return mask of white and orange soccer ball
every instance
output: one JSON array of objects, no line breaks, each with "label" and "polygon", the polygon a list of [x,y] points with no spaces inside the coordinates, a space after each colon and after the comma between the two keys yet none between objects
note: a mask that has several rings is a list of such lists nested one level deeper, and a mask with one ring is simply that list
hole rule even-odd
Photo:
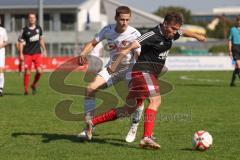
[{"label": "white and orange soccer ball", "polygon": [[204,151],[210,148],[213,142],[213,139],[211,134],[210,134],[206,131],[200,130],[202,131],[198,131],[194,133],[192,140],[192,142],[194,149]]}]

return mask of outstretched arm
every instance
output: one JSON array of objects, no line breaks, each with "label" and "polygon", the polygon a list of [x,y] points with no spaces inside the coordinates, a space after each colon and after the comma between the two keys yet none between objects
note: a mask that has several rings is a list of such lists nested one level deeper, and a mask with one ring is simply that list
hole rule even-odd
[{"label": "outstretched arm", "polygon": [[202,42],[206,41],[206,37],[203,35],[196,33],[186,30],[183,29],[181,30],[184,37],[189,37],[197,39],[197,40]]}]

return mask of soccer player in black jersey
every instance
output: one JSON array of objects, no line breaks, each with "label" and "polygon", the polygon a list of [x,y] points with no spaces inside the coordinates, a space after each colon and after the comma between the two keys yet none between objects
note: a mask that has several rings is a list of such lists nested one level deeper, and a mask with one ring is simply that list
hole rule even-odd
[{"label": "soccer player in black jersey", "polygon": [[28,95],[28,88],[32,66],[32,62],[33,63],[36,70],[36,74],[35,75],[34,80],[31,86],[33,95],[37,93],[36,85],[40,78],[42,73],[42,52],[45,57],[46,55],[46,49],[45,44],[43,38],[43,34],[42,29],[36,22],[36,14],[32,13],[31,12],[28,16],[28,26],[24,27],[19,38],[19,57],[21,62],[24,62],[24,67],[25,71],[24,76],[24,83],[25,95]]},{"label": "soccer player in black jersey", "polygon": [[116,61],[116,63],[112,64],[108,69],[109,74],[113,73],[122,58],[131,50],[136,48],[141,47],[141,53],[136,63],[133,68],[132,73],[132,78],[129,85],[129,91],[128,95],[126,99],[126,103],[123,107],[115,108],[98,116],[94,117],[86,122],[88,126],[87,135],[90,140],[92,137],[92,127],[98,124],[113,120],[130,115],[134,112],[139,104],[143,103],[146,98],[150,99],[145,111],[144,128],[144,133],[143,138],[140,142],[140,147],[147,147],[151,148],[156,149],[160,148],[160,145],[154,141],[151,137],[153,131],[155,118],[156,118],[156,112],[161,102],[161,98],[159,88],[157,81],[157,77],[161,72],[168,54],[169,50],[172,46],[172,42],[177,39],[181,36],[191,37],[196,39],[200,41],[205,41],[205,37],[201,35],[187,31],[188,30],[181,30],[180,28],[183,22],[182,16],[180,14],[173,12],[167,14],[165,18],[163,23],[158,25],[150,31],[144,34],[121,51],[120,55]]}]

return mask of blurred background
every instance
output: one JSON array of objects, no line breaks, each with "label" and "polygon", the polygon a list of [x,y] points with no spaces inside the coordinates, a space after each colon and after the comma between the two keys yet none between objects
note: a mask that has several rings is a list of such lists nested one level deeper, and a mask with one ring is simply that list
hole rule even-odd
[{"label": "blurred background", "polygon": [[[192,39],[186,38],[182,38],[176,42],[170,52],[169,66],[174,70],[172,62],[174,60],[175,69],[175,70],[183,65],[188,61],[194,61],[194,65],[204,56],[215,56],[214,61],[204,59],[203,61],[209,61],[208,64],[216,65],[211,69],[231,70],[233,62],[227,56],[228,52],[227,41],[228,34],[230,27],[234,25],[235,17],[240,14],[240,0],[219,0],[215,1],[201,0],[202,1],[194,0],[116,0],[20,0],[0,0],[0,13],[1,25],[7,29],[9,39],[9,43],[6,48],[7,60],[7,69],[11,70],[11,65],[17,64],[17,59],[13,59],[18,55],[16,47],[16,43],[21,30],[27,23],[27,15],[30,11],[38,13],[39,23],[44,29],[44,37],[49,57],[70,57],[79,55],[84,43],[92,39],[97,32],[104,26],[111,23],[115,23],[114,18],[115,10],[118,6],[125,5],[129,6],[132,10],[132,17],[130,25],[138,29],[142,33],[162,22],[165,14],[169,11],[177,11],[182,12],[185,22],[182,28],[205,35],[209,38],[206,43],[199,43]],[[102,56],[107,58],[108,54],[107,51],[103,51]],[[187,68],[195,68],[188,63]],[[201,67],[206,64],[196,64]],[[57,64],[56,60],[50,63]],[[187,60],[191,57],[195,59]],[[175,55],[174,59],[170,57]],[[182,64],[177,64],[179,62]]]}]

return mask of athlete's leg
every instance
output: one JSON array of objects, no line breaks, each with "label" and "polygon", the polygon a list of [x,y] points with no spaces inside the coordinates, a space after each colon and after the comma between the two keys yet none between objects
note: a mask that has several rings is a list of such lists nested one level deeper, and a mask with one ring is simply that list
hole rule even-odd
[{"label": "athlete's leg", "polygon": [[133,84],[133,88],[130,88],[133,90],[131,94],[129,95],[132,96],[137,95],[137,97],[149,97],[149,103],[147,107],[146,108],[144,118],[144,133],[143,138],[140,142],[141,147],[160,148],[160,145],[155,142],[154,141],[152,138],[153,131],[156,114],[157,110],[161,103],[161,98],[157,81],[157,77],[155,75],[147,73],[135,73],[137,74],[136,79]]},{"label": "athlete's leg", "polygon": [[235,66],[235,67],[233,71],[231,81],[230,86],[235,86],[236,75],[238,74],[238,68],[236,63]]},{"label": "athlete's leg", "polygon": [[24,55],[24,71],[25,69],[24,76],[24,90],[25,90],[24,94],[27,95],[28,95],[28,89],[30,78],[31,71],[32,65],[32,56],[30,55]]},{"label": "athlete's leg", "polygon": [[154,127],[154,123],[156,119],[156,113],[161,103],[161,99],[160,95],[152,97],[149,98],[150,102],[146,108],[144,118],[144,133],[143,138],[140,142],[140,146],[143,147],[149,147],[155,149],[161,148],[160,147],[160,145],[153,140],[152,137]]},{"label": "athlete's leg", "polygon": [[[110,86],[114,83],[116,83],[121,79],[120,76],[116,75],[110,76],[106,69],[106,67],[99,72],[93,81],[87,87],[85,91],[84,106],[85,119],[86,121],[91,119],[93,117],[96,106],[95,93],[99,88],[105,88]],[[86,129],[83,129],[83,131],[77,135],[78,137],[82,138],[86,138]]]},{"label": "athlete's leg", "polygon": [[84,110],[86,117],[86,119],[90,119],[93,115],[95,108],[96,108],[95,93],[98,88],[106,84],[106,82],[104,78],[102,76],[98,75],[97,75],[93,82],[90,83],[87,87],[85,91],[84,104]]},{"label": "athlete's leg", "polygon": [[[86,134],[86,138],[91,141],[93,129],[93,126],[110,121],[112,121],[122,117],[125,117],[130,115],[136,110],[137,106],[137,102],[135,98],[128,98],[127,101],[127,103],[122,107],[110,109],[110,110],[100,115],[94,117],[90,120],[88,120],[86,121],[87,125]],[[138,100],[139,102],[143,102],[143,100]]]},{"label": "athlete's leg", "polygon": [[130,143],[134,141],[135,140],[138,127],[139,124],[141,119],[144,108],[144,102],[140,103],[142,104],[138,104],[138,106],[134,113],[133,113],[131,117],[132,119],[131,118],[131,123],[130,128],[127,135],[125,139],[125,141]]},{"label": "athlete's leg", "polygon": [[4,68],[2,67],[0,67],[0,96],[3,96],[4,80]]},{"label": "athlete's leg", "polygon": [[133,74],[134,77],[130,85],[129,89],[129,93],[126,100],[126,104],[122,107],[114,109],[112,109],[98,116],[93,117],[92,119],[87,121],[88,128],[86,134],[89,140],[90,139],[92,138],[92,127],[99,124],[115,120],[121,117],[125,117],[130,115],[135,112],[135,111],[139,105],[140,106],[144,101],[146,97],[150,96],[150,102],[145,112],[144,127],[144,137],[141,141],[140,145],[143,147],[160,148],[160,145],[155,142],[151,139],[151,136],[153,131],[156,112],[161,102],[161,98],[159,93],[159,89],[157,85],[157,82],[156,77],[150,74],[138,72]]},{"label": "athlete's leg", "polygon": [[134,98],[129,98],[128,100],[127,98],[127,103],[123,106],[122,107],[114,108],[98,116],[93,117],[90,121],[93,126],[110,121],[114,120],[119,118],[126,117],[130,116],[137,108],[137,103],[142,103],[143,101],[143,99],[137,99],[137,100]]},{"label": "athlete's leg", "polygon": [[142,103],[142,104],[138,106],[135,112],[133,113],[132,118],[132,124],[138,124],[140,122],[144,108],[144,103]]},{"label": "athlete's leg", "polygon": [[[127,104],[122,107],[114,109],[109,110],[109,111],[102,114],[93,118],[89,121],[87,121],[88,126],[87,135],[88,139],[91,139],[92,137],[92,126],[93,126],[110,121],[112,121],[122,117],[125,117],[131,115],[137,108],[137,103],[142,103],[144,99],[138,99],[137,101],[133,99],[128,99]],[[156,116],[156,112],[161,102],[161,98],[160,96],[150,97],[150,102],[145,112],[144,127],[144,137],[141,141],[140,143],[141,147],[143,147],[160,148],[160,145],[155,142],[151,139],[151,136],[153,131],[155,118]]]},{"label": "athlete's leg", "polygon": [[153,132],[154,124],[156,113],[157,110],[161,103],[161,97],[159,94],[158,96],[150,97],[149,99],[150,101],[147,107],[146,107],[144,119],[144,137],[151,137]]},{"label": "athlete's leg", "polygon": [[236,65],[238,77],[240,78],[240,56],[239,59],[236,60]]},{"label": "athlete's leg", "polygon": [[[121,117],[125,117],[131,115],[137,108],[137,106],[141,105],[143,102],[146,96],[142,95],[143,94],[148,94],[149,92],[146,84],[144,83],[146,82],[143,77],[143,75],[140,71],[140,73],[133,73],[132,76],[133,77],[129,85],[129,91],[128,95],[126,99],[126,105],[125,105],[122,107],[112,109],[107,112],[104,113],[91,119],[91,123],[94,125],[95,125],[109,121],[114,120],[117,118]],[[145,93],[144,91],[145,89]]]},{"label": "athlete's leg", "polygon": [[0,96],[3,96],[4,80],[4,73],[5,59],[5,54],[1,53],[0,56]]},{"label": "athlete's leg", "polygon": [[240,78],[240,59],[236,59],[236,62],[234,70],[232,74],[232,78],[231,81],[230,86],[235,86],[236,75],[237,76]]},{"label": "athlete's leg", "polygon": [[[95,94],[96,90],[101,87],[106,87],[106,81],[102,76],[98,75],[97,75],[93,81],[87,87],[85,91],[84,104],[84,109],[85,119],[86,121],[91,119],[93,117],[95,109],[96,109],[96,105]],[[86,128],[84,128],[77,136],[80,138],[86,138]]]},{"label": "athlete's leg", "polygon": [[43,72],[42,65],[42,58],[41,54],[37,54],[33,55],[33,60],[34,66],[36,70],[36,71],[33,82],[31,86],[32,90],[32,93],[35,94],[37,93],[37,83],[40,79]]},{"label": "athlete's leg", "polygon": [[232,50],[233,54],[233,59],[236,61],[235,68],[232,74],[232,78],[231,81],[230,86],[235,86],[236,75],[237,76],[240,78],[240,47],[233,46]]}]

